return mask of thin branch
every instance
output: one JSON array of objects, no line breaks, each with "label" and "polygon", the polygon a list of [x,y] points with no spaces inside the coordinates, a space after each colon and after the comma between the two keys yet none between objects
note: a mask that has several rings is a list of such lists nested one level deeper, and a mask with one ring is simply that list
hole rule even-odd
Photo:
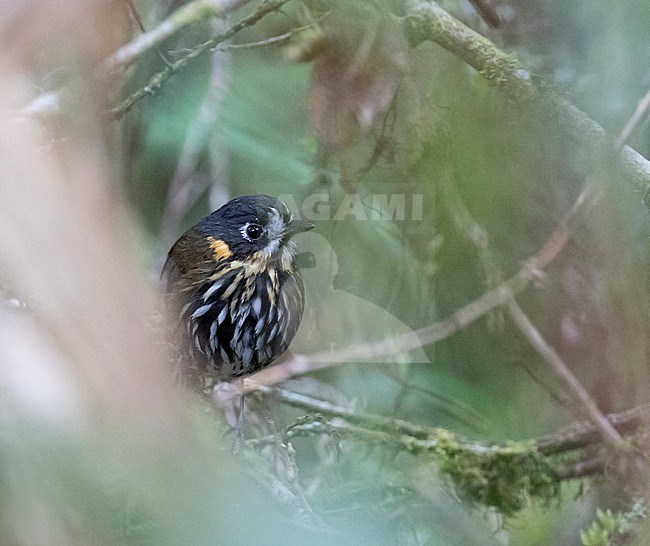
[{"label": "thin branch", "polygon": [[[260,386],[257,390],[285,404],[311,412],[319,413],[330,418],[340,418],[352,425],[356,425],[367,431],[371,431],[385,435],[403,437],[398,442],[403,443],[407,438],[408,449],[433,450],[438,445],[440,436],[447,436],[451,434],[447,429],[419,426],[404,420],[379,415],[363,413],[345,408],[326,401],[316,399],[306,395],[275,387]],[[461,443],[463,449],[478,455],[485,455],[500,449],[499,446],[485,444],[455,437]],[[396,440],[386,440],[394,444]]]},{"label": "thin branch", "polygon": [[[508,306],[512,319],[536,350],[551,366],[555,372],[559,376],[581,403],[581,407],[597,428],[605,441],[613,445],[620,445],[622,440],[620,434],[602,413],[586,390],[552,347],[546,341],[527,316],[521,309],[513,298]],[[579,195],[570,212],[570,216],[575,216],[576,211],[581,208],[588,196],[586,189]],[[569,223],[565,220],[566,232],[568,237]]]},{"label": "thin branch", "polygon": [[133,0],[124,0],[128,7],[131,15],[136,22],[141,32],[144,33],[146,32],[146,27],[145,29],[144,23],[135,4]]},{"label": "thin branch", "polygon": [[[133,0],[124,0],[128,6],[129,9],[132,16],[135,20],[142,34],[147,32],[143,21]],[[158,57],[162,60],[165,65],[169,65],[170,64],[168,60],[162,52],[156,47],[156,53]]]},{"label": "thin branch", "polygon": [[295,29],[286,33],[258,41],[240,44],[231,44],[221,45],[216,48],[216,51],[224,51],[242,49],[251,49],[286,42],[299,30]]},{"label": "thin branch", "polygon": [[[546,455],[550,455],[574,450],[596,444],[600,438],[599,431],[592,422],[580,422],[572,425],[551,435],[536,440],[537,450]],[[650,404],[645,404],[620,413],[607,414],[607,419],[621,435],[631,434],[650,421]]]},{"label": "thin branch", "polygon": [[243,29],[254,25],[268,14],[279,10],[281,6],[290,0],[268,0],[254,12],[220,34],[211,38],[190,51],[188,54],[167,66],[162,70],[154,75],[144,87],[134,92],[119,105],[109,111],[110,119],[119,119],[144,97],[155,95],[160,89],[165,81],[185,67],[191,62],[206,52],[214,48],[221,43],[229,39]]},{"label": "thin branch", "polygon": [[501,20],[499,15],[495,8],[490,0],[470,0],[476,10],[483,19],[491,26],[496,28],[500,26]]},{"label": "thin branch", "polygon": [[[572,393],[576,395],[583,405],[583,412],[593,419],[604,438],[614,444],[619,444],[621,439],[620,435],[598,409],[596,405],[588,394],[554,350],[543,338],[513,299],[509,305],[510,313],[518,327],[526,336],[537,350],[551,365],[555,371],[569,388]],[[453,207],[459,230],[471,241],[475,244],[480,257],[490,257],[486,234],[481,226],[477,224],[463,203],[454,186],[448,182],[441,184],[447,200]],[[583,200],[582,192],[574,205],[573,210]],[[482,237],[476,237],[477,232]],[[551,397],[556,395],[551,391]]]},{"label": "thin branch", "polygon": [[[296,408],[334,418],[343,419],[352,424],[393,434],[404,434],[418,440],[430,441],[446,431],[446,429],[417,425],[405,420],[354,411],[338,405],[285,389],[276,387],[260,386],[258,391],[278,401]],[[597,427],[590,420],[573,424],[552,434],[534,440],[524,440],[525,443],[531,443],[542,454],[546,456],[564,454],[584,448],[598,445],[602,437]],[[650,404],[645,404],[623,412],[608,414],[605,418],[616,430],[618,435],[630,435],[650,422]],[[468,450],[478,454],[486,453],[495,448],[493,443],[474,441],[457,436],[457,440]]]},{"label": "thin branch", "polygon": [[416,336],[412,332],[373,343],[356,345],[334,352],[327,351],[308,356],[295,355],[287,361],[265,369],[246,380],[245,392],[255,390],[260,385],[272,385],[296,376],[350,362],[360,361],[389,356],[439,342],[465,328],[498,306],[508,304],[514,296],[525,289],[529,283],[540,277],[542,271],[557,257],[567,243],[570,233],[570,225],[578,213],[591,199],[591,192],[584,191],[558,227],[548,238],[540,252],[527,260],[518,273],[494,289],[485,293],[470,303],[459,309],[448,318],[414,331]]},{"label": "thin branch", "polygon": [[[303,26],[295,28],[285,33],[265,39],[253,42],[238,44],[222,44],[215,48],[217,52],[242,49],[251,49],[285,42],[291,39],[295,35],[307,29],[314,27],[321,21],[330,15],[332,11],[330,11],[315,20],[315,21]],[[192,50],[185,50],[186,53]]]},{"label": "thin branch", "polygon": [[[377,429],[373,429],[355,425],[345,421],[337,420],[333,423],[325,423],[314,421],[292,427],[287,434],[287,438],[306,437],[312,437],[316,435],[328,435],[334,432],[338,435],[374,445],[381,445],[385,447],[401,449],[411,453],[416,452],[435,451],[437,445],[436,441],[423,440],[417,439],[405,434],[393,434]],[[247,441],[248,446],[261,447],[272,444],[275,439],[272,435]],[[483,450],[480,455],[488,454],[488,450]]]},{"label": "thin branch", "polygon": [[615,142],[615,149],[620,150],[625,144],[625,143],[641,121],[646,115],[650,107],[650,89],[638,103],[634,112],[625,125]]},{"label": "thin branch", "polygon": [[[475,463],[489,463],[499,456],[514,458],[511,462],[516,465],[517,453],[523,460],[535,453],[544,458],[553,470],[554,478],[558,482],[600,474],[606,467],[606,461],[600,456],[593,457],[593,449],[573,454],[574,460],[567,461],[567,454],[581,449],[597,447],[604,437],[592,422],[577,423],[552,435],[538,439],[509,442],[504,445],[471,440],[443,428],[419,426],[404,420],[350,410],[344,407],[281,388],[261,386],[259,391],[275,400],[311,413],[313,417],[308,420],[302,419],[295,425],[287,428],[286,434],[287,438],[337,434],[354,440],[401,449],[413,454],[430,453],[438,455],[448,450],[452,453],[475,457]],[[609,415],[605,418],[623,434],[633,434],[650,419],[650,403],[624,412]],[[277,442],[277,436],[271,436],[249,440],[248,445],[259,448]],[[555,463],[553,456],[562,456]]]},{"label": "thin branch", "polygon": [[[417,0],[409,0],[403,23],[405,34],[412,48],[425,41],[431,41],[443,47],[477,70],[481,75],[513,101],[531,107],[542,115],[545,122],[556,127],[560,133],[568,136],[587,150],[592,150],[595,156],[612,154],[614,139],[602,127],[537,76],[533,76],[516,58],[503,52],[489,40],[471,29],[453,17],[434,2],[425,2]],[[650,161],[626,145],[616,157],[626,179],[635,186],[645,188],[650,182]]]},{"label": "thin branch", "polygon": [[580,402],[584,411],[598,429],[606,442],[615,446],[619,446],[622,440],[620,435],[599,409],[593,399],[557,353],[548,343],[527,316],[513,299],[508,306],[512,318],[520,330],[539,354],[548,362],[554,371],[558,375]]},{"label": "thin branch", "polygon": [[[513,298],[508,307],[512,318],[517,326],[537,351],[551,366],[555,372],[582,404],[582,410],[595,424],[607,442],[613,445],[620,445],[621,437],[613,426],[600,411],[595,403],[588,393],[557,353],[543,337]],[[473,242],[479,252],[488,250],[487,243],[487,235],[475,221],[460,199],[460,197],[448,181],[444,187],[447,200],[453,205],[454,214],[458,228]],[[582,193],[578,198],[578,203],[582,198]]]},{"label": "thin branch", "polygon": [[318,400],[309,396],[276,387],[260,386],[258,391],[271,396],[277,400],[291,406],[302,409],[323,414],[329,417],[337,417],[342,418],[354,424],[358,424],[368,427],[398,433],[406,434],[419,439],[426,439],[431,438],[436,429],[429,427],[424,427],[402,420],[378,415],[364,414],[334,404],[328,401]]},{"label": "thin branch", "polygon": [[150,31],[145,32],[120,48],[104,62],[103,71],[106,76],[110,76],[120,69],[126,68],[142,55],[153,48],[185,27],[204,19],[211,17],[223,17],[228,13],[240,7],[250,0],[195,0],[184,5]]}]

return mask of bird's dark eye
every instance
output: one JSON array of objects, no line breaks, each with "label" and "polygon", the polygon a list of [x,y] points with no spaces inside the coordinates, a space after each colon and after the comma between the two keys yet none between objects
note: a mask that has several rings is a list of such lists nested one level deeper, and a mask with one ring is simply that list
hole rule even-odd
[{"label": "bird's dark eye", "polygon": [[253,241],[258,240],[262,236],[264,231],[263,227],[258,224],[249,224],[246,228],[245,232],[248,239]]}]

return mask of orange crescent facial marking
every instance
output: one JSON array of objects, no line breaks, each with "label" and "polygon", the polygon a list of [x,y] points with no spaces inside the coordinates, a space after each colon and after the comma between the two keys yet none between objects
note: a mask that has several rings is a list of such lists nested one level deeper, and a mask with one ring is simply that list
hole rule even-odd
[{"label": "orange crescent facial marking", "polygon": [[214,259],[218,262],[226,259],[232,256],[232,253],[225,241],[208,236],[207,239],[212,250]]}]

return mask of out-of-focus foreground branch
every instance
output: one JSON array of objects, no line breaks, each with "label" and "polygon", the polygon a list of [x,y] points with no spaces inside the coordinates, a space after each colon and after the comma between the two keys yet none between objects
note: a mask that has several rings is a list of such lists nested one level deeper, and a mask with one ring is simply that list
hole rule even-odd
[{"label": "out-of-focus foreground branch", "polygon": [[[261,537],[278,544],[292,536],[291,524],[263,499],[221,444],[213,419],[208,419],[172,384],[167,359],[152,323],[157,315],[159,297],[148,282],[139,242],[141,236],[113,177],[120,159],[109,153],[100,90],[93,87],[92,67],[117,46],[108,37],[117,35],[112,3],[103,1],[33,2],[11,2],[0,14],[0,242],[0,483],[0,544],[156,544],[259,543]],[[68,90],[74,106],[69,113],[63,140],[55,127],[17,116],[16,106],[37,87],[44,71],[63,66],[78,76]]]}]

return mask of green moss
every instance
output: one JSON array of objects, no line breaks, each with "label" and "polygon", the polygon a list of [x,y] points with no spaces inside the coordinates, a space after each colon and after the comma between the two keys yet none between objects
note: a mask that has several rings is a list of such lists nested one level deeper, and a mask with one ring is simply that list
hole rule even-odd
[{"label": "green moss", "polygon": [[451,433],[446,431],[437,438],[439,444],[435,450],[437,462],[442,473],[450,477],[456,488],[473,502],[498,508],[505,515],[511,515],[525,507],[529,499],[536,499],[544,503],[548,503],[559,495],[559,483],[552,468],[531,442],[513,442],[503,446],[485,446],[485,452],[475,449],[469,450]]}]

